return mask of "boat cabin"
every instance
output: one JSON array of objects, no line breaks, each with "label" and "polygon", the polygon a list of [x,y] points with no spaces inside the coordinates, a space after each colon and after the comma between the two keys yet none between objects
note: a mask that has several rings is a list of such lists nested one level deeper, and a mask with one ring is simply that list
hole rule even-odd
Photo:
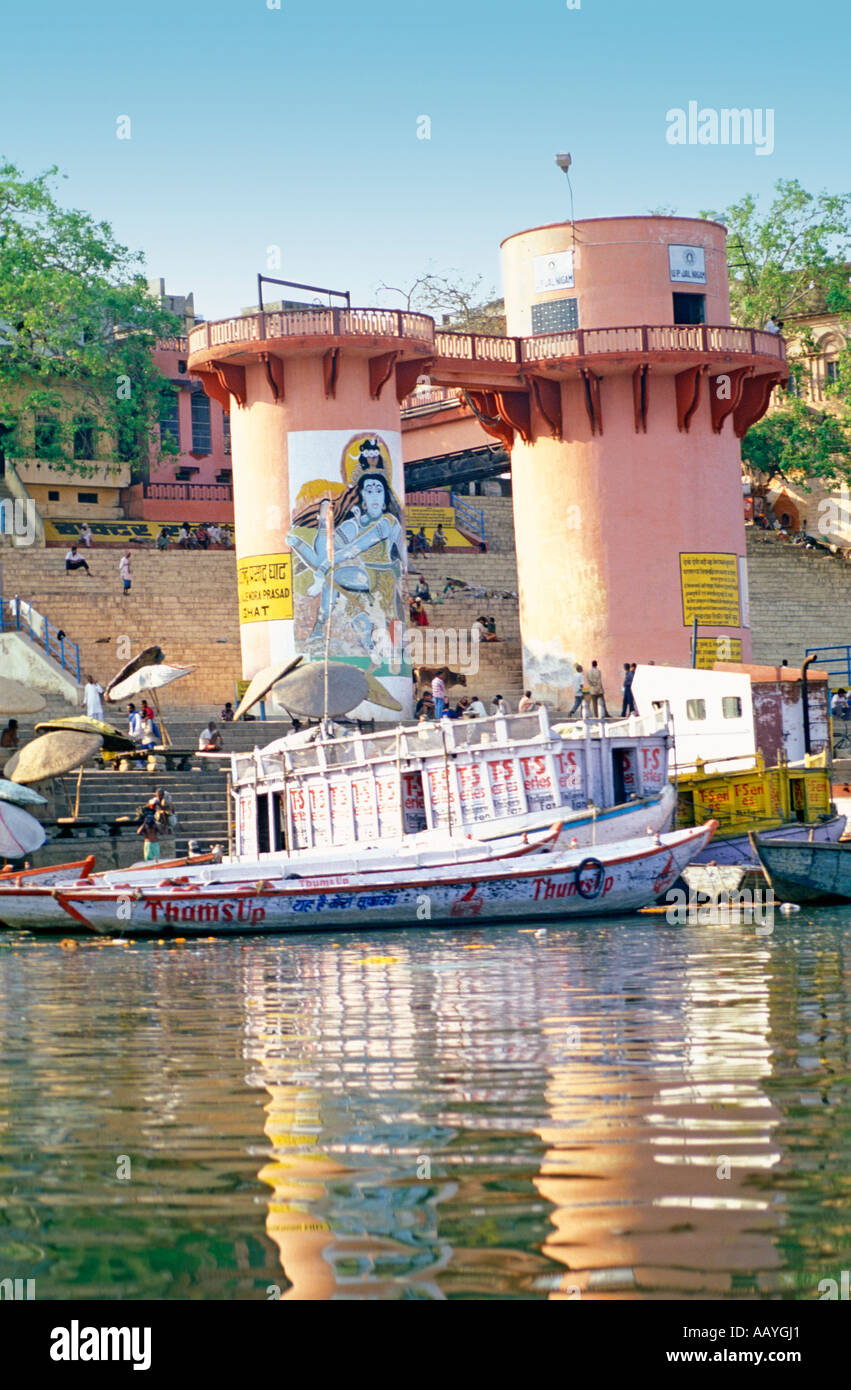
[{"label": "boat cabin", "polygon": [[620,721],[574,721],[551,728],[545,708],[533,712],[476,719],[422,723],[379,733],[347,732],[338,737],[312,730],[295,734],[247,754],[233,754],[231,775],[236,855],[250,858],[323,846],[384,843],[430,829],[463,836],[487,822],[487,836],[523,831],[534,814],[608,807],[659,792],[668,780],[668,733],[666,712]]}]

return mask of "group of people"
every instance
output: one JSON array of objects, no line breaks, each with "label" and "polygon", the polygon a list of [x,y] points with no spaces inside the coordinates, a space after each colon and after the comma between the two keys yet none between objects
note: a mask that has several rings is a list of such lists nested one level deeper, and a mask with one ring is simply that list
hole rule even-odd
[{"label": "group of people", "polygon": [[447,543],[442,524],[437,524],[430,542],[422,525],[414,535],[410,537],[409,546],[410,553],[415,555],[428,553],[443,554],[446,550]]},{"label": "group of people", "polygon": [[428,722],[441,719],[482,718],[488,715],[504,714],[508,712],[506,703],[501,695],[496,695],[492,700],[490,712],[478,695],[461,697],[454,706],[447,704],[445,683],[440,676],[433,678],[431,689],[423,693],[415,707],[415,716],[419,722]]},{"label": "group of people", "polygon": [[[82,570],[91,578],[92,572],[87,561],[79,552],[77,544],[70,547],[65,556],[65,572],[76,572]],[[131,589],[131,554],[129,550],[123,553],[119,561],[118,569],[123,588],[122,593],[127,596]]]},{"label": "group of people", "polygon": [[[573,680],[574,702],[569,712],[571,716],[581,709],[585,717],[611,717],[607,708],[602,673],[599,668],[597,661],[593,660],[590,668],[587,672],[579,662],[575,665]],[[639,714],[633,691],[633,683],[637,667],[636,663],[625,662],[623,666],[621,718]]]},{"label": "group of people", "polygon": [[141,709],[137,709],[134,703],[130,703],[127,708],[128,722],[128,735],[139,748],[143,751],[149,752],[162,742],[162,737],[155,711],[144,697],[141,703]]},{"label": "group of people", "polygon": [[[211,545],[218,546],[231,544],[228,530],[214,523],[200,523],[194,527],[189,523],[184,521],[180,526],[177,537],[177,547],[183,549],[208,549]],[[157,548],[164,549],[169,546],[171,539],[168,528],[162,527],[156,542]]]}]

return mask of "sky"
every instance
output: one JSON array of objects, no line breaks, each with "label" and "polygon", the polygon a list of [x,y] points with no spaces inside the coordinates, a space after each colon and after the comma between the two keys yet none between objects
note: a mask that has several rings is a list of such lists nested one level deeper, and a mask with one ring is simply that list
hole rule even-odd
[{"label": "sky", "polygon": [[[210,0],[190,6],[169,1],[41,0],[6,11],[0,48],[0,155],[31,175],[55,163],[63,173],[59,199],[111,223],[120,241],[145,253],[147,275],[165,278],[169,294],[195,293],[196,313],[218,319],[256,302],[257,272],[350,291],[353,305],[401,303],[378,285],[408,286],[426,272],[482,281],[482,290],[501,292],[499,242],[514,231],[570,217],[567,181],[553,160],[559,149],[571,152],[575,216],[579,218],[669,210],[688,216],[723,208],[750,192],[767,204],[777,179],[798,178],[811,192],[849,188],[847,58],[851,21],[849,0],[824,0],[812,7],[789,0],[717,0],[710,6],[679,0],[359,0]],[[760,155],[754,146],[670,144],[668,112],[694,101],[705,110],[733,107],[773,113],[773,151]]]}]

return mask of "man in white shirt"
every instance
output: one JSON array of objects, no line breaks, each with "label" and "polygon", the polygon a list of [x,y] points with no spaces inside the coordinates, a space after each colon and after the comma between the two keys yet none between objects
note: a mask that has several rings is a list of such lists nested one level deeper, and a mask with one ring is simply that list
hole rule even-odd
[{"label": "man in white shirt", "polygon": [[129,594],[131,588],[130,555],[129,551],[123,554],[119,563],[119,571],[123,584],[123,595]]},{"label": "man in white shirt", "polygon": [[93,535],[88,523],[85,522],[79,533],[79,544],[81,544],[87,548],[91,548],[92,544]]},{"label": "man in white shirt", "polygon": [[487,711],[484,705],[478,696],[474,696],[465,713],[465,717],[487,717]]},{"label": "man in white shirt", "polygon": [[215,721],[211,719],[208,725],[199,736],[198,749],[203,752],[220,751],[222,747],[222,737],[217,728]]},{"label": "man in white shirt", "polygon": [[66,554],[65,561],[65,566],[66,572],[73,572],[83,568],[91,578],[91,573],[88,565],[86,561],[79,553],[76,545],[72,545]]},{"label": "man in white shirt", "polygon": [[135,704],[131,703],[127,708],[128,720],[128,736],[135,742],[141,742],[142,734],[142,726],[141,715],[136,709]]},{"label": "man in white shirt", "polygon": [[84,702],[87,717],[103,721],[103,706],[102,702],[103,688],[94,678],[91,674],[88,674],[84,692]]}]

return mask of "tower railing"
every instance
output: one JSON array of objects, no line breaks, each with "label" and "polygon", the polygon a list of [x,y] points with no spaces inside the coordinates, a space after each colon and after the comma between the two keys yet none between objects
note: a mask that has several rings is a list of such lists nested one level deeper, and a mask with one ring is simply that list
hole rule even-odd
[{"label": "tower railing", "polygon": [[548,359],[583,357],[609,353],[690,352],[760,355],[786,360],[785,342],[781,335],[727,325],[648,325],[579,329],[527,337],[505,336],[435,330],[433,318],[416,312],[374,308],[306,308],[302,310],[267,311],[199,325],[189,333],[189,353],[237,343],[292,337],[403,338],[432,344],[435,356],[452,361],[500,363],[519,366]]}]

